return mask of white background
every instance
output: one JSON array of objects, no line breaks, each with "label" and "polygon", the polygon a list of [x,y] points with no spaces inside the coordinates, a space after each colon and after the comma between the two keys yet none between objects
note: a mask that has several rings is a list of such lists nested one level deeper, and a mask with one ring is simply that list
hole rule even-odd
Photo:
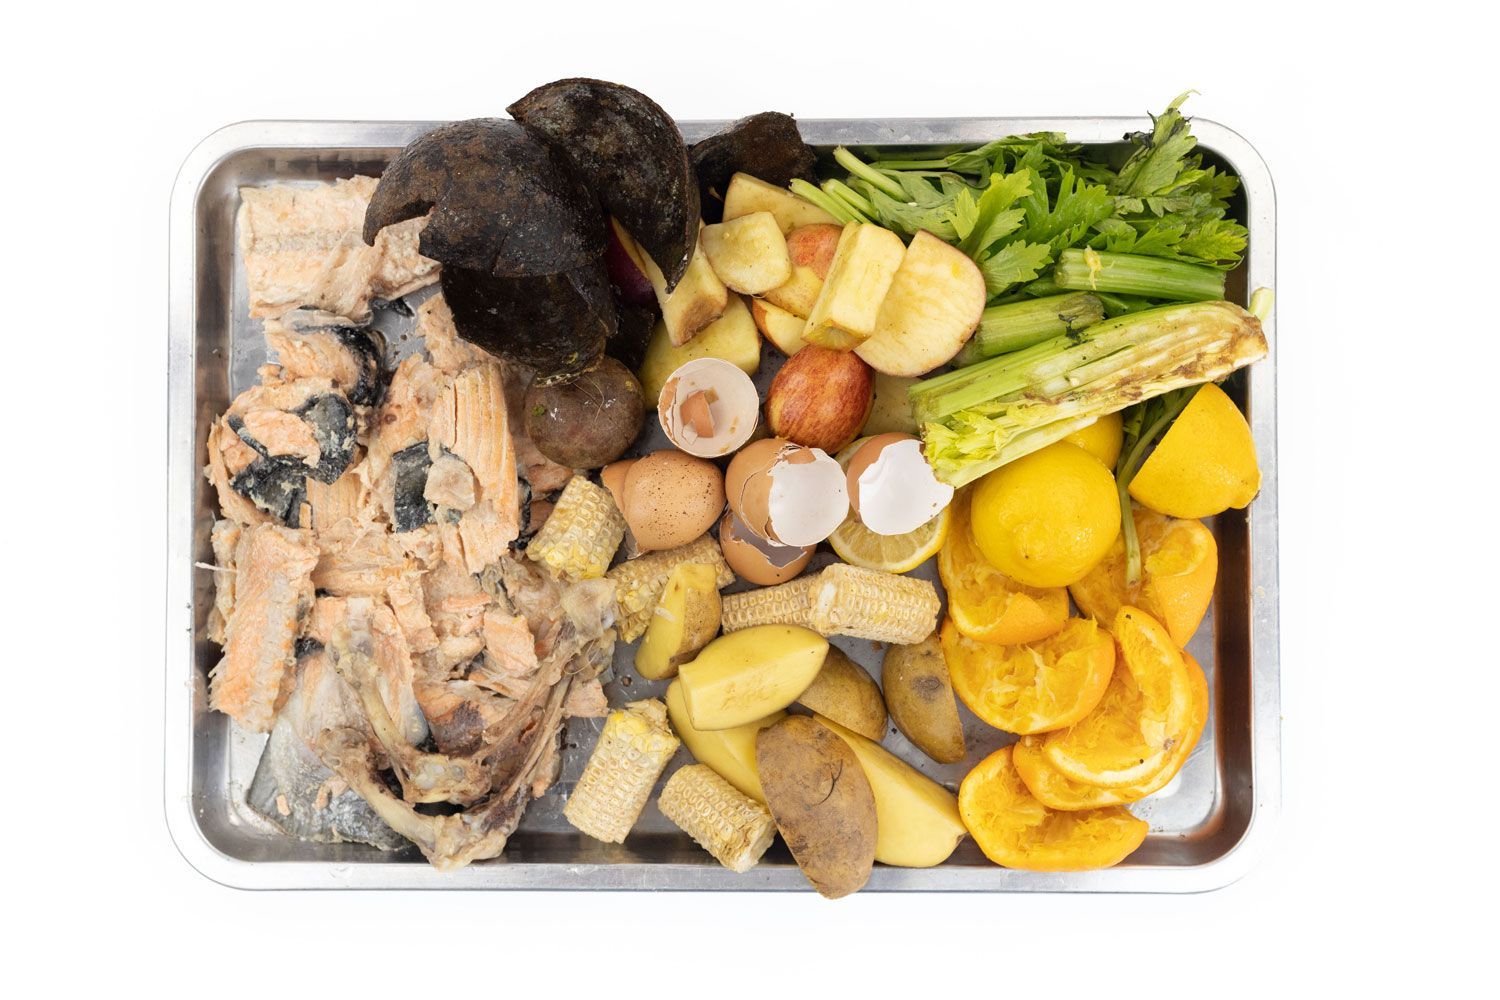
[{"label": "white background", "polygon": [[[445,12],[435,3],[112,5],[104,11],[14,8],[4,16],[4,254],[7,301],[4,415],[4,820],[8,972],[47,991],[84,983],[162,993],[335,995],[364,986],[509,995],[537,989],[697,996],[831,987],[848,996],[1103,990],[1174,995],[1372,988],[1477,989],[1494,942],[1496,633],[1497,216],[1493,28],[1443,2],[1333,11],[1313,3],[832,3],[731,1],[674,11],[661,4],[532,3],[524,14]],[[570,74],[613,78],[645,90],[679,118],[733,117],[770,107],[810,117],[1144,113],[1193,86],[1190,110],[1240,130],[1269,161],[1279,200],[1279,374],[1285,797],[1279,830],[1261,865],[1232,888],[1194,897],[858,896],[833,904],[811,895],[250,894],[213,885],[182,862],[165,833],[161,793],[167,202],[176,167],[198,138],[232,120],[276,117],[449,119],[494,114],[533,85]]]}]

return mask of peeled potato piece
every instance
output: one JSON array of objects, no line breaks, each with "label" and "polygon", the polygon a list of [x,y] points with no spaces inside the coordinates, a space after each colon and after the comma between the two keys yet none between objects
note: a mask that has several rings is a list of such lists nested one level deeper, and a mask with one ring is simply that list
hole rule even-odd
[{"label": "peeled potato piece", "polygon": [[699,730],[694,727],[688,714],[681,681],[673,681],[668,687],[665,697],[670,723],[674,731],[697,761],[708,766],[745,794],[761,802],[766,801],[756,766],[755,738],[758,732],[786,717],[786,712],[778,711],[744,725],[728,729],[711,731]]},{"label": "peeled potato piece", "polygon": [[717,582],[717,567],[708,564],[686,563],[673,567],[635,657],[635,667],[643,678],[658,680],[674,676],[679,666],[691,658],[717,635],[720,623],[721,602]]},{"label": "peeled potato piece", "polygon": [[959,811],[968,830],[988,859],[1008,868],[1038,871],[1079,871],[1111,867],[1128,857],[1145,839],[1149,826],[1120,806],[1074,812],[1050,810],[1035,798],[1021,779],[1012,760],[1012,748],[1005,746],[979,763],[962,781],[958,795]]},{"label": "peeled potato piece", "polygon": [[955,795],[873,741],[819,716],[820,721],[845,740],[858,758],[874,793],[878,820],[875,857],[880,863],[905,867],[930,867],[940,864],[949,857],[966,834]]},{"label": "peeled potato piece", "polygon": [[747,628],[716,639],[679,670],[685,703],[694,728],[702,730],[727,729],[757,720],[794,702],[814,681],[830,647],[826,639],[809,629],[787,625],[764,625]]}]

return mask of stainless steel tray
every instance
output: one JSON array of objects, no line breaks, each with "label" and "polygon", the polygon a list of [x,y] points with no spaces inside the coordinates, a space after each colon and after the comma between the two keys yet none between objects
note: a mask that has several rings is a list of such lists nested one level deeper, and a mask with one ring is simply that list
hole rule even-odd
[{"label": "stainless steel tray", "polygon": [[[779,843],[752,872],[739,876],[717,865],[651,806],[625,845],[604,845],[580,835],[563,820],[560,809],[591,748],[598,721],[573,720],[560,783],[529,810],[502,858],[445,874],[430,868],[415,851],[386,854],[360,845],[311,845],[282,836],[243,804],[264,737],[246,736],[207,708],[205,676],[219,654],[202,636],[213,583],[194,563],[208,561],[214,497],[201,476],[208,424],[248,382],[264,354],[258,322],[248,321],[233,226],[239,187],[270,182],[326,180],[358,173],[378,174],[396,151],[433,122],[267,122],[233,124],[204,139],[182,165],[171,201],[169,370],[170,374],[165,800],[168,830],[186,860],[213,881],[241,888],[806,889],[808,885]],[[867,888],[878,891],[1195,892],[1225,886],[1245,873],[1264,849],[1279,806],[1280,762],[1275,385],[1275,316],[1265,323],[1273,354],[1231,381],[1231,390],[1250,415],[1263,473],[1263,490],[1250,509],[1215,519],[1221,562],[1214,607],[1190,648],[1209,674],[1214,708],[1212,722],[1182,774],[1166,789],[1132,809],[1152,824],[1149,838],[1127,863],[1112,869],[1080,873],[1031,873],[994,867],[968,839],[944,865],[927,870],[876,867]],[[1108,146],[1150,122],[1132,118],[975,118],[802,121],[803,134],[814,146],[976,143],[1016,133],[1056,129],[1078,142]],[[1252,233],[1245,264],[1230,277],[1231,296],[1243,302],[1249,288],[1274,285],[1275,212],[1273,186],[1264,162],[1243,138],[1219,124],[1196,118],[1193,128],[1208,156],[1241,176],[1244,202],[1238,213]],[[934,765],[893,730],[885,745],[952,788],[980,757],[1010,740],[965,714],[971,757],[957,766]],[[609,687],[613,701],[658,689],[633,677],[623,651]],[[879,653],[868,644],[837,639],[838,644],[878,676]],[[403,320],[387,312],[381,323],[394,347],[403,343]],[[690,121],[681,127],[691,141],[723,123]]]}]

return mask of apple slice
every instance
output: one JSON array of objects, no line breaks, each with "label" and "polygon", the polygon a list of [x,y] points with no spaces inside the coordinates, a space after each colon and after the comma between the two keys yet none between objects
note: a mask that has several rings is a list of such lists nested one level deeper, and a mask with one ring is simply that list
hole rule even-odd
[{"label": "apple slice", "polygon": [[822,288],[809,314],[803,337],[809,343],[835,350],[852,350],[873,335],[881,305],[904,258],[905,246],[894,232],[874,225],[852,222],[845,226]]},{"label": "apple slice", "polygon": [[771,303],[803,319],[810,313],[832,264],[843,228],[834,224],[816,223],[795,228],[786,237],[789,258],[792,266],[792,276],[784,284],[765,293],[764,298]]},{"label": "apple slice", "polygon": [[806,320],[758,297],[751,302],[751,313],[757,327],[767,340],[789,357],[795,354],[806,344],[801,337]]},{"label": "apple slice", "polygon": [[732,176],[724,198],[723,222],[760,211],[768,211],[775,217],[784,235],[799,226],[820,223],[837,223],[836,219],[824,210],[787,190],[738,171]]},{"label": "apple slice", "polygon": [[704,357],[715,357],[728,361],[753,376],[758,369],[761,353],[761,339],[749,310],[739,295],[729,295],[727,305],[722,316],[707,326],[685,345],[673,345],[664,321],[658,321],[650,339],[638,375],[649,410],[655,407],[663,387],[672,373],[689,361]]},{"label": "apple slice", "polygon": [[705,226],[701,231],[699,241],[711,266],[721,281],[731,289],[744,294],[757,295],[784,284],[792,275],[792,266],[786,240],[775,217],[771,213],[762,211],[738,217],[727,222]]},{"label": "apple slice", "polygon": [[[709,264],[701,237],[696,243],[686,270],[675,288],[668,294],[662,271],[640,245],[632,239],[625,244],[634,259],[639,261],[654,290],[672,345],[680,346],[688,342],[701,330],[722,315],[728,303],[730,293]],[[627,236],[621,228],[622,237]]]},{"label": "apple slice", "polygon": [[892,376],[914,376],[926,373],[952,359],[976,330],[985,306],[986,289],[982,273],[970,258],[961,251],[924,230],[916,235],[904,256],[879,309],[873,335],[855,348],[858,355],[877,371]]}]

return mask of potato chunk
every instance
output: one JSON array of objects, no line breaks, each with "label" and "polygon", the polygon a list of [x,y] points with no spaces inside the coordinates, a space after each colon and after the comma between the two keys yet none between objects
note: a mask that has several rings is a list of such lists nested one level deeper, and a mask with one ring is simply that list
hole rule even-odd
[{"label": "potato chunk", "polygon": [[673,568],[635,657],[636,671],[644,678],[658,680],[676,675],[678,667],[692,657],[718,634],[721,604],[717,583],[717,568],[711,565],[696,563],[684,563]]}]

